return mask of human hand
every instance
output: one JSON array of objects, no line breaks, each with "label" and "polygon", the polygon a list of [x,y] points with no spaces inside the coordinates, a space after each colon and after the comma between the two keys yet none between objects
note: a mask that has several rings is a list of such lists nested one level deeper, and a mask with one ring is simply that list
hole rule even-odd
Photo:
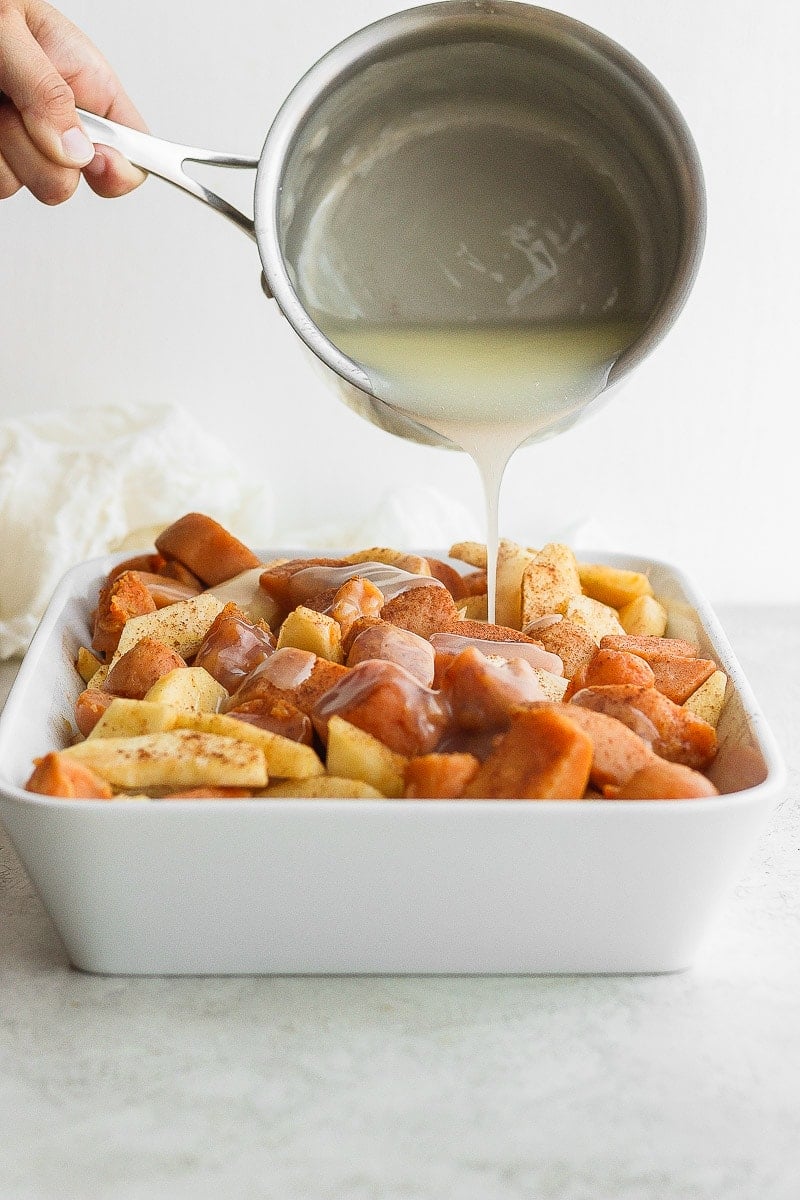
[{"label": "human hand", "polygon": [[147,128],[108,63],[92,43],[75,25],[43,0],[0,0],[0,200],[8,198],[25,185],[42,203],[54,205],[71,198],[83,174],[90,187],[101,197],[118,197],[136,188],[146,175],[110,147],[94,147],[80,125],[75,105],[142,131]]}]

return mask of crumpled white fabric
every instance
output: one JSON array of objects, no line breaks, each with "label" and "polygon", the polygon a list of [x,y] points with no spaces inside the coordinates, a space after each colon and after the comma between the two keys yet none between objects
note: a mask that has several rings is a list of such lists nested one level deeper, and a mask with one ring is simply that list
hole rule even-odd
[{"label": "crumpled white fabric", "polygon": [[269,545],[274,533],[273,491],[265,481],[244,478],[240,463],[219,440],[202,429],[181,406],[160,404],[48,411],[0,422],[0,660],[23,653],[60,577],[75,563],[125,547],[151,546],[155,532],[187,511],[207,511],[250,546]]}]

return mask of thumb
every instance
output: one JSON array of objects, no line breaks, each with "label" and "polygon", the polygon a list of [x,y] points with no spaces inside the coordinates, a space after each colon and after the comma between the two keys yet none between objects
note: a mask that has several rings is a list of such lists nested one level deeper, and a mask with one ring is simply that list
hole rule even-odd
[{"label": "thumb", "polygon": [[77,114],[72,90],[56,69],[31,33],[22,15],[12,11],[7,20],[5,53],[0,61],[0,89],[12,102],[18,111],[30,139],[45,157],[56,165],[75,168],[84,166],[94,158],[94,147],[82,128]]}]

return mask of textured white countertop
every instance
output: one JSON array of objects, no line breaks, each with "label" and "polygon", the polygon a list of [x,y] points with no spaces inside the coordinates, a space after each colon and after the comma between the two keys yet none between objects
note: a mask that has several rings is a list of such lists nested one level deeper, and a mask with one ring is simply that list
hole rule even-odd
[{"label": "textured white countertop", "polygon": [[[800,1193],[800,677],[800,610],[722,607],[719,616],[790,765],[790,786],[691,972],[677,976],[521,978],[100,978],[74,972],[0,825],[0,1196],[5,1200],[118,1200],[241,1197],[250,1200],[724,1200],[796,1200]],[[0,669],[0,699],[15,670]]]}]

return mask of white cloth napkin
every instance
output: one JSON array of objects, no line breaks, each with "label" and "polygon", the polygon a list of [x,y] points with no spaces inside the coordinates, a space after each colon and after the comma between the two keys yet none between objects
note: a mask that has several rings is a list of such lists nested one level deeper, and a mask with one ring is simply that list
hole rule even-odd
[{"label": "white cloth napkin", "polygon": [[180,405],[139,405],[135,407],[112,407],[50,411],[0,422],[0,660],[24,652],[59,578],[75,563],[129,546],[136,549],[151,545],[156,531],[191,509],[210,513],[246,543],[267,546],[273,537],[274,515],[272,490],[265,482],[246,478],[230,450],[201,428]]}]

